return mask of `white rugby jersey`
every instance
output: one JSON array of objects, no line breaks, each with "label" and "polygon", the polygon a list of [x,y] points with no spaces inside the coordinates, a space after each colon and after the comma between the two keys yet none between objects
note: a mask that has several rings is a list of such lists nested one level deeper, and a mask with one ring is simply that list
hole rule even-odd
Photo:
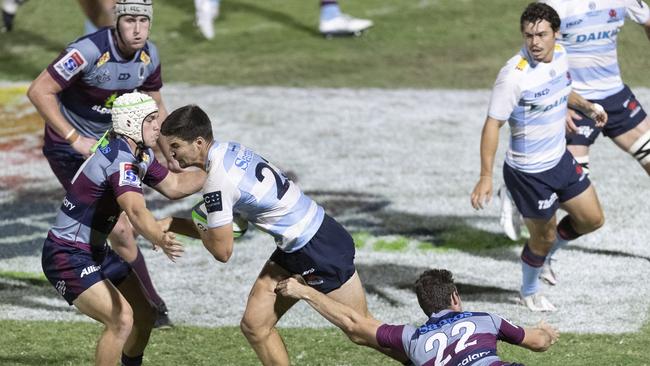
[{"label": "white rugby jersey", "polygon": [[493,89],[488,114],[492,118],[502,121],[508,121],[511,131],[510,145],[505,160],[508,165],[523,172],[534,173],[547,170],[555,166],[560,160],[565,151],[565,119],[567,111],[568,97],[571,91],[571,78],[569,74],[566,49],[556,44],[552,61],[548,63],[534,61],[524,46],[518,54],[509,60],[499,73]]},{"label": "white rugby jersey", "polygon": [[650,21],[650,10],[645,2],[637,0],[541,0],[556,10],[561,19],[561,37],[559,41],[567,50],[569,54],[569,64],[573,81],[573,88],[577,93],[590,100],[603,99],[618,92],[624,88],[617,59],[617,36],[623,25],[626,16],[640,25]]},{"label": "white rugby jersey", "polygon": [[272,235],[280,249],[286,252],[293,252],[303,247],[317,232],[324,218],[324,209],[305,194],[275,166],[253,151],[235,142],[220,143],[215,140],[210,148],[206,163],[208,176],[203,188],[203,195],[207,213],[208,228],[216,228],[232,222],[234,211],[260,229]]}]

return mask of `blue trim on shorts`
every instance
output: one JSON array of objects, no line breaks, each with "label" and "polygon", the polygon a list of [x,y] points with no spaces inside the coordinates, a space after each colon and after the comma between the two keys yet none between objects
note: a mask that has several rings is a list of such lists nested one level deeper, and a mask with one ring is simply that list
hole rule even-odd
[{"label": "blue trim on shorts", "polygon": [[504,180],[515,204],[524,218],[547,220],[554,216],[560,204],[577,196],[586,190],[591,183],[587,175],[569,152],[565,151],[561,159],[555,167],[539,173],[526,173],[513,168],[505,163],[503,167]]},{"label": "blue trim on shorts", "polygon": [[580,112],[581,120],[573,120],[579,129],[578,133],[567,134],[567,145],[576,145],[589,146],[594,143],[601,132],[606,136],[610,138],[615,138],[633,129],[643,121],[647,115],[640,103],[626,84],[622,90],[604,99],[589,101],[600,104],[604,108],[608,115],[608,122],[602,129],[595,126],[595,122],[591,119]]},{"label": "blue trim on shorts", "polygon": [[352,277],[356,270],[354,265],[355,249],[353,240],[349,233],[335,220],[325,213],[321,226],[316,233],[305,246],[291,253],[284,252],[277,247],[269,259],[276,263],[292,275],[297,274],[301,275],[310,286],[321,292],[326,294],[339,288]]}]

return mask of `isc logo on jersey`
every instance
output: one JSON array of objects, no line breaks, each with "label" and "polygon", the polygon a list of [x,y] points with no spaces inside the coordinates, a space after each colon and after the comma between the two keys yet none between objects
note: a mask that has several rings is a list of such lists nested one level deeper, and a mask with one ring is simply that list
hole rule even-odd
[{"label": "isc logo on jersey", "polygon": [[131,163],[123,162],[120,165],[120,173],[119,186],[123,186],[127,185],[139,188],[141,187],[141,182],[138,175],[138,166]]},{"label": "isc logo on jersey", "polygon": [[81,71],[87,64],[87,62],[81,53],[77,49],[73,49],[60,59],[54,66],[54,68],[61,77],[67,81],[68,81],[75,75]]}]

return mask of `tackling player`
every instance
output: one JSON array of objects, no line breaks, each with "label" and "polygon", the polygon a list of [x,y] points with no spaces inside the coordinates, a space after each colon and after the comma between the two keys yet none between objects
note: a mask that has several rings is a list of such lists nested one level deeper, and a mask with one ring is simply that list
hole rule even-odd
[{"label": "tackling player", "polygon": [[43,246],[42,267],[47,278],[65,300],[84,314],[104,324],[104,330],[96,345],[95,365],[115,365],[122,354],[122,364],[129,366],[140,365],[156,316],[148,301],[139,279],[128,264],[109,247],[106,242],[123,210],[138,232],[153,244],[154,248],[160,247],[173,262],[184,250],[172,233],[163,232],[146,206],[142,190],[142,183],[149,185],[169,198],[181,198],[198,191],[205,176],[202,172],[196,171],[178,174],[170,172],[157,161],[150,147],[156,144],[159,134],[158,109],[155,101],[147,95],[135,92],[122,95],[114,101],[112,111],[113,128],[108,139],[102,139],[95,153],[88,158],[72,179],[53,226],[49,232]]},{"label": "tackling player", "polygon": [[[323,208],[306,195],[274,165],[250,149],[235,142],[220,142],[213,139],[212,125],[208,117],[198,106],[189,105],[173,111],[164,122],[161,133],[166,136],[172,154],[182,167],[195,166],[207,172],[208,177],[202,190],[207,214],[207,230],[199,233],[204,245],[218,261],[227,262],[233,253],[233,216],[237,214],[274,238],[277,248],[263,267],[252,288],[241,323],[242,331],[264,365],[289,365],[289,359],[285,346],[274,325],[297,301],[276,296],[275,289],[278,282],[295,274],[302,275],[310,286],[330,297],[346,304],[364,316],[369,316],[364,291],[354,265],[355,248],[351,236],[339,223],[325,213]],[[176,232],[183,233],[194,231],[192,220],[184,220],[185,228]],[[172,229],[183,226],[175,220],[167,220],[166,225]]]},{"label": "tackling player", "polygon": [[[43,150],[52,170],[64,188],[68,190],[73,176],[90,153],[90,149],[103,134],[110,128],[112,104],[116,98],[123,94],[137,89],[151,96],[157,103],[162,121],[167,114],[160,93],[162,82],[160,59],[156,48],[148,39],[153,15],[152,0],[118,0],[115,9],[116,28],[106,28],[71,43],[30,85],[27,95],[45,121],[45,139]],[[150,279],[144,258],[136,244],[133,229],[123,214],[118,220],[110,237],[111,245],[118,254],[131,264],[145,287],[150,300],[159,310],[158,326],[171,326],[164,302],[157,293]],[[175,168],[173,159],[167,159],[171,168]]]},{"label": "tackling player", "polygon": [[[622,82],[617,57],[617,36],[623,26],[626,17],[643,26],[646,34],[650,40],[650,10],[644,1],[636,0],[594,0],[589,2],[578,0],[548,0],[542,1],[555,9],[559,15],[562,23],[560,29],[561,38],[557,41],[566,48],[569,58],[569,66],[573,81],[572,85],[575,92],[592,102],[602,105],[609,117],[607,124],[601,128],[588,116],[578,112],[574,114],[573,121],[575,125],[572,133],[567,134],[567,148],[588,174],[589,170],[589,149],[601,132],[608,137],[621,149],[639,161],[646,173],[650,174],[650,120],[641,105],[627,85]],[[551,261],[556,251],[569,243],[561,234],[547,257],[541,277],[544,281],[552,285],[557,284],[557,277],[551,266]]]},{"label": "tackling player", "polygon": [[[480,210],[492,197],[492,171],[499,138],[499,128],[508,121],[511,131],[510,144],[503,167],[504,180],[518,209],[522,214],[531,236],[522,250],[522,275],[521,300],[531,311],[556,311],[555,306],[539,292],[539,277],[546,257],[556,239],[556,231],[561,233],[562,238],[573,239],[597,229],[604,224],[604,216],[595,190],[581,167],[566,148],[565,137],[565,118],[567,114],[567,105],[588,115],[601,127],[607,122],[607,115],[599,105],[589,102],[571,90],[571,84],[566,49],[554,42],[560,31],[560,19],[556,12],[546,4],[532,3],[525,10],[520,19],[520,30],[525,43],[520,52],[509,60],[501,70],[494,85],[487,118],[484,124],[481,140],[481,167],[480,178],[471,195],[471,205]],[[556,225],[556,212],[559,206],[569,213]]]},{"label": "tackling player", "polygon": [[460,295],[453,281],[451,272],[441,269],[432,269],[424,272],[415,283],[415,290],[420,307],[429,319],[426,323],[419,327],[408,325],[388,325],[372,318],[365,317],[349,307],[328,297],[293,278],[286,279],[278,283],[276,290],[282,297],[305,301],[333,324],[342,329],[354,343],[375,348],[387,348],[404,355],[415,365],[435,365],[516,366],[520,364],[502,362],[497,355],[497,340],[504,341],[538,352],[544,352],[559,339],[559,331],[541,321],[536,328],[522,328],[513,324],[497,315],[488,313],[463,311]]}]

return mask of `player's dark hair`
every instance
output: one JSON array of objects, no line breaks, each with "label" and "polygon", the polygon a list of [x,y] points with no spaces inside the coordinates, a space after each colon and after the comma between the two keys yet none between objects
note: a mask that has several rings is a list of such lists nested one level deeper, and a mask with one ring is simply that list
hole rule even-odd
[{"label": "player's dark hair", "polygon": [[522,14],[520,20],[520,31],[523,31],[525,23],[531,23],[535,24],[543,20],[545,20],[549,22],[553,31],[556,32],[560,29],[561,20],[557,12],[550,6],[546,4],[534,2],[529,4]]},{"label": "player's dark hair", "polygon": [[179,138],[184,141],[189,142],[193,142],[197,137],[202,137],[207,141],[213,141],[212,123],[206,113],[201,108],[194,104],[190,104],[175,110],[167,116],[161,127],[161,134],[165,136],[171,136]]},{"label": "player's dark hair", "polygon": [[452,294],[457,291],[456,287],[454,283],[452,273],[444,269],[432,269],[424,272],[415,282],[415,290],[420,307],[428,316],[441,311],[450,307]]}]

